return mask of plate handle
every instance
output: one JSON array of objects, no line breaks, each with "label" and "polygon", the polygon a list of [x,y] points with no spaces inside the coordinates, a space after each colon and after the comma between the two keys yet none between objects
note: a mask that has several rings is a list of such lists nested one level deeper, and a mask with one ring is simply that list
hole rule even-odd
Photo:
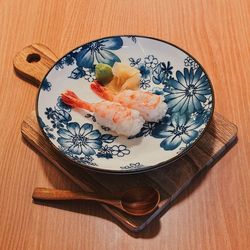
[{"label": "plate handle", "polygon": [[33,44],[24,48],[19,52],[16,55],[13,62],[16,73],[23,78],[28,81],[31,82],[37,86],[39,86],[42,81],[44,77],[50,69],[55,63],[58,59],[58,58],[49,48],[42,44]]}]

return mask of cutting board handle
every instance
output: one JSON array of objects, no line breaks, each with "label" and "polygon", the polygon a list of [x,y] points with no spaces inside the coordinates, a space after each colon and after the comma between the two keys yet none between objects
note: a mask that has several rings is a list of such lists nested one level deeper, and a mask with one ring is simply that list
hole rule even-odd
[{"label": "cutting board handle", "polygon": [[55,63],[58,59],[58,58],[49,48],[42,44],[33,44],[24,48],[19,52],[16,55],[13,62],[15,71],[22,77],[31,82],[37,86],[39,86],[42,81],[44,77],[50,69]]}]

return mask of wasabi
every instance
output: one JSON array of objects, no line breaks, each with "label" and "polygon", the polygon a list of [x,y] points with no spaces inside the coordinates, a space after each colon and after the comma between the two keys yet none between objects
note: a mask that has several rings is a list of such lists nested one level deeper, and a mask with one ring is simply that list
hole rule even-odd
[{"label": "wasabi", "polygon": [[104,85],[109,83],[113,78],[113,74],[111,66],[110,66],[106,64],[100,63],[95,66],[95,68],[96,80],[100,82],[100,83]]}]

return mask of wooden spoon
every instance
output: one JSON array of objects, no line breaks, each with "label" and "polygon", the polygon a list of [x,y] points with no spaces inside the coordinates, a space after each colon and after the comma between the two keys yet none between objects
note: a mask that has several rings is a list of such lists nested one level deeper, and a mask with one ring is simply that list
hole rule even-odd
[{"label": "wooden spoon", "polygon": [[150,213],[157,208],[160,200],[160,196],[159,191],[153,188],[154,187],[145,186],[143,187],[138,187],[132,188],[123,193],[118,197],[111,197],[105,196],[101,194],[95,193],[85,193],[81,192],[81,193],[72,192],[67,190],[63,190],[44,188],[39,187],[34,190],[32,197],[35,200],[41,200],[45,201],[51,200],[55,201],[76,200],[90,200],[99,202],[114,206],[129,214],[136,216],[141,216],[146,215]]}]

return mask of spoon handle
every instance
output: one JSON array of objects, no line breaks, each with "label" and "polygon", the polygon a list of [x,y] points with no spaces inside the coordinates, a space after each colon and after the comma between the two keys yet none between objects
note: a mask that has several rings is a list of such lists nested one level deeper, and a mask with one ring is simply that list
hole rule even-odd
[{"label": "spoon handle", "polygon": [[32,197],[34,200],[38,200],[49,201],[49,200],[53,201],[57,201],[78,200],[89,200],[96,201],[108,204],[115,206],[120,207],[119,202],[119,201],[114,198],[108,197],[104,197],[98,194],[92,193],[85,193],[81,192],[81,193],[74,192],[67,190],[62,190],[39,187],[35,188],[33,192]]},{"label": "spoon handle", "polygon": [[36,200],[61,200],[59,201],[66,200],[77,200],[81,199],[81,195],[80,193],[76,193],[68,190],[64,190],[52,189],[48,188],[38,187],[33,191],[32,198]]}]

